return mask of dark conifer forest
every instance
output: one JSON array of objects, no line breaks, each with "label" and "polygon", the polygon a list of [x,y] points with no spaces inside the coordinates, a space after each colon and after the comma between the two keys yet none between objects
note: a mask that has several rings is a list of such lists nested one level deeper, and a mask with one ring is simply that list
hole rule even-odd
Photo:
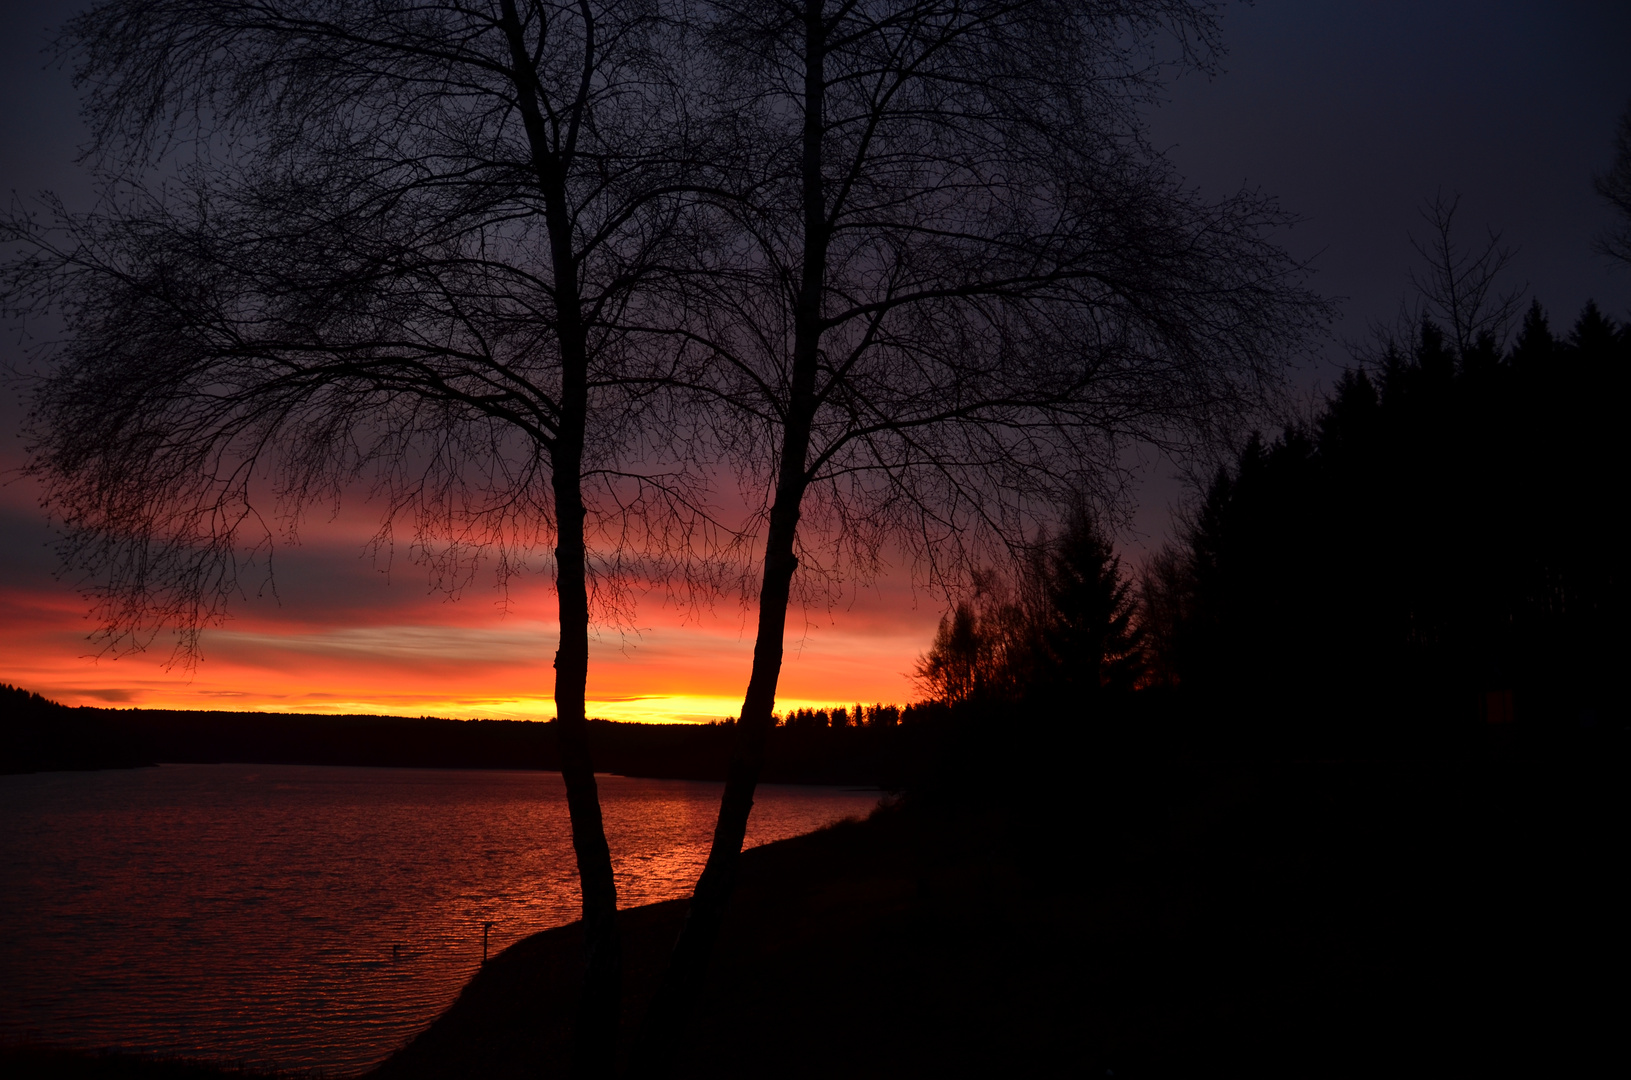
[{"label": "dark conifer forest", "polygon": [[1587,741],[1624,729],[1625,708],[1615,686],[1626,644],[1616,506],[1623,502],[1626,453],[1620,416],[1631,359],[1631,333],[1589,304],[1566,332],[1555,331],[1537,303],[1506,350],[1487,332],[1462,349],[1429,320],[1410,343],[1389,345],[1374,364],[1349,370],[1310,416],[1271,435],[1255,434],[1211,482],[1176,540],[1134,574],[1123,567],[1093,517],[1079,510],[1058,537],[1043,539],[1001,583],[994,574],[948,615],[918,674],[929,697],[1023,718],[1035,729],[1061,722],[1094,745],[1174,749],[1206,755],[1347,756],[1453,753],[1519,732],[1538,745]]},{"label": "dark conifer forest", "polygon": [[1477,726],[1517,724],[1549,737],[1624,722],[1612,685],[1624,651],[1624,578],[1613,538],[1627,472],[1622,420],[1631,336],[1589,305],[1566,334],[1556,334],[1536,304],[1509,351],[1499,352],[1488,334],[1460,352],[1429,322],[1410,350],[1390,349],[1373,371],[1349,371],[1314,418],[1269,440],[1255,437],[1215,479],[1168,573],[1145,577],[1157,669],[1242,739],[1308,750],[1424,750]]}]

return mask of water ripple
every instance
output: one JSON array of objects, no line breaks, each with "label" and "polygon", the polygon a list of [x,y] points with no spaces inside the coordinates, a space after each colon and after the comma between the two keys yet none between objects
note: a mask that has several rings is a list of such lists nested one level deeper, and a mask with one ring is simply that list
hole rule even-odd
[{"label": "water ripple", "polygon": [[[531,933],[576,919],[579,897],[562,781],[553,773],[240,765],[170,765],[154,769],[0,777],[0,1021],[0,1040],[35,1039],[355,1074],[377,1062],[447,1006],[480,962],[483,924],[490,921],[493,953]],[[687,896],[706,858],[721,785],[602,776],[599,783],[622,907]],[[750,845],[792,836],[871,809],[877,794],[843,789],[761,786],[748,833]]]}]

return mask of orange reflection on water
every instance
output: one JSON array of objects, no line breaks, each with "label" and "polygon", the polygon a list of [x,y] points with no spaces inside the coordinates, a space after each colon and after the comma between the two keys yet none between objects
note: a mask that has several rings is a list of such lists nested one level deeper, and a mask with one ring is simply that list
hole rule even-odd
[{"label": "orange reflection on water", "polygon": [[[528,934],[577,919],[580,900],[559,774],[280,766],[220,765],[0,777],[0,868],[0,1042],[27,1037],[89,1047],[109,1046],[352,1074],[376,1062],[446,1006],[480,961],[483,923],[491,922],[494,952]],[[720,784],[598,778],[622,907],[687,896],[706,857]],[[761,789],[749,827],[749,845],[800,833],[871,809],[873,793],[773,786]]]}]

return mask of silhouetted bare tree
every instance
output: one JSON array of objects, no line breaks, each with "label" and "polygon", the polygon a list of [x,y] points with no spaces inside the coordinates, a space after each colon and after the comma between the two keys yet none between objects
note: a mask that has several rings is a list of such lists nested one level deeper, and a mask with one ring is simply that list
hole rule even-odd
[{"label": "silhouetted bare tree", "polygon": [[1623,262],[1631,263],[1631,104],[1620,116],[1616,129],[1614,161],[1607,172],[1595,178],[1595,186],[1598,193],[1614,207],[1620,218],[1619,223],[1601,236],[1597,245],[1602,253]]},{"label": "silhouetted bare tree", "polygon": [[1179,452],[1226,429],[1277,387],[1283,359],[1322,310],[1297,284],[1297,268],[1265,236],[1282,219],[1270,201],[1247,192],[1213,202],[1184,187],[1145,138],[1141,114],[1174,66],[1209,67],[1217,46],[1217,5],[1176,0],[1087,4],[1057,0],[885,3],[781,2],[712,4],[706,27],[721,115],[730,116],[736,198],[717,203],[722,230],[740,238],[736,254],[691,297],[720,361],[712,393],[739,418],[727,447],[758,485],[765,545],[753,666],[711,853],[642,1043],[642,1069],[671,1038],[720,923],[760,772],[782,658],[785,616],[800,566],[806,586],[843,563],[866,571],[891,537],[908,545],[932,581],[947,582],[978,553],[1019,542],[1078,489],[1109,497],[1127,440],[1149,440]]},{"label": "silhouetted bare tree", "polygon": [[1516,254],[1501,244],[1501,234],[1490,229],[1483,244],[1464,249],[1457,241],[1454,221],[1461,197],[1440,195],[1424,205],[1420,213],[1428,228],[1426,240],[1411,239],[1424,264],[1422,271],[1411,271],[1410,282],[1415,301],[1415,308],[1408,307],[1399,334],[1408,341],[1427,320],[1445,327],[1456,355],[1467,356],[1477,349],[1502,350],[1527,288],[1520,287],[1503,292],[1494,291],[1496,281]]},{"label": "silhouetted bare tree", "polygon": [[684,348],[654,344],[648,284],[692,244],[680,194],[700,153],[687,105],[685,27],[643,0],[429,2],[110,0],[71,20],[61,41],[84,87],[102,206],[92,214],[12,215],[6,233],[24,249],[5,271],[13,309],[62,318],[66,332],[39,350],[48,375],[36,386],[31,467],[64,531],[67,562],[88,574],[109,647],[144,647],[160,627],[178,627],[180,655],[196,651],[200,629],[219,620],[245,573],[310,510],[360,482],[384,497],[381,545],[398,519],[416,523],[415,547],[448,590],[468,583],[482,551],[495,551],[501,580],[522,567],[526,549],[553,541],[560,628],[554,697],[589,948],[577,1071],[597,1075],[611,1069],[621,988],[615,889],[586,735],[584,700],[592,600],[615,617],[626,559],[645,577],[687,573],[710,538],[683,416],[663,413],[658,387],[675,381]]}]

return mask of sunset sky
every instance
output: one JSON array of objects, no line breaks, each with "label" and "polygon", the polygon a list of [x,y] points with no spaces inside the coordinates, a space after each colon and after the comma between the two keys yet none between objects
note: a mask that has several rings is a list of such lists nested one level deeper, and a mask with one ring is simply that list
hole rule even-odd
[{"label": "sunset sky", "polygon": [[[1620,320],[1631,316],[1631,277],[1591,253],[1591,238],[1611,219],[1591,190],[1591,175],[1607,166],[1615,117],[1631,98],[1631,4],[1604,3],[1366,2],[1307,4],[1301,0],[1262,0],[1252,7],[1231,7],[1223,25],[1230,54],[1219,78],[1186,77],[1151,118],[1154,140],[1202,191],[1222,193],[1246,184],[1275,194],[1304,221],[1282,240],[1315,268],[1314,288],[1342,299],[1344,316],[1298,377],[1306,394],[1328,385],[1373,325],[1393,319],[1414,257],[1408,239],[1421,203],[1438,192],[1461,193],[1466,240],[1494,227],[1519,251],[1512,272],[1565,326],[1589,296]],[[454,601],[428,589],[425,569],[401,558],[387,571],[367,555],[359,516],[306,529],[302,546],[279,552],[277,589],[236,603],[229,623],[206,634],[201,663],[171,667],[165,638],[144,654],[95,658],[85,604],[70,582],[56,580],[48,526],[30,484],[14,479],[0,489],[0,679],[72,704],[520,717],[551,716],[554,601],[544,569],[512,582],[506,611],[496,590],[479,580]],[[590,715],[629,720],[707,720],[738,712],[751,658],[754,613],[728,596],[702,610],[680,611],[656,595],[644,598],[628,631],[607,628],[591,644]],[[910,700],[912,663],[928,644],[944,602],[897,567],[869,588],[848,590],[836,603],[791,613],[779,706]],[[26,200],[49,188],[84,206],[88,187],[71,162],[84,136],[67,73],[48,65],[40,49],[74,4],[11,0],[0,11],[0,189]],[[1130,563],[1161,543],[1179,493],[1169,461],[1144,461],[1133,524],[1119,539]],[[10,473],[24,458],[16,384],[0,406],[0,468]],[[0,363],[22,363],[18,329],[5,327]]]},{"label": "sunset sky", "polygon": [[[520,718],[553,716],[554,597],[545,570],[510,583],[507,598],[486,578],[452,601],[428,589],[425,568],[402,560],[388,572],[364,552],[364,536],[336,527],[311,530],[300,546],[276,554],[276,589],[236,603],[228,624],[205,635],[201,663],[167,669],[171,639],[162,637],[143,654],[94,658],[86,605],[74,590],[53,580],[49,532],[36,515],[8,500],[0,521],[9,557],[0,598],[0,647],[6,659],[0,680],[40,691],[66,703]],[[681,610],[659,595],[643,598],[632,628],[603,627],[591,641],[589,715],[622,720],[709,720],[737,714],[751,659],[754,615],[729,596],[701,609]],[[907,674],[932,635],[940,608],[936,597],[892,576],[834,607],[791,612],[780,708],[810,704],[904,702],[912,696]]]}]

